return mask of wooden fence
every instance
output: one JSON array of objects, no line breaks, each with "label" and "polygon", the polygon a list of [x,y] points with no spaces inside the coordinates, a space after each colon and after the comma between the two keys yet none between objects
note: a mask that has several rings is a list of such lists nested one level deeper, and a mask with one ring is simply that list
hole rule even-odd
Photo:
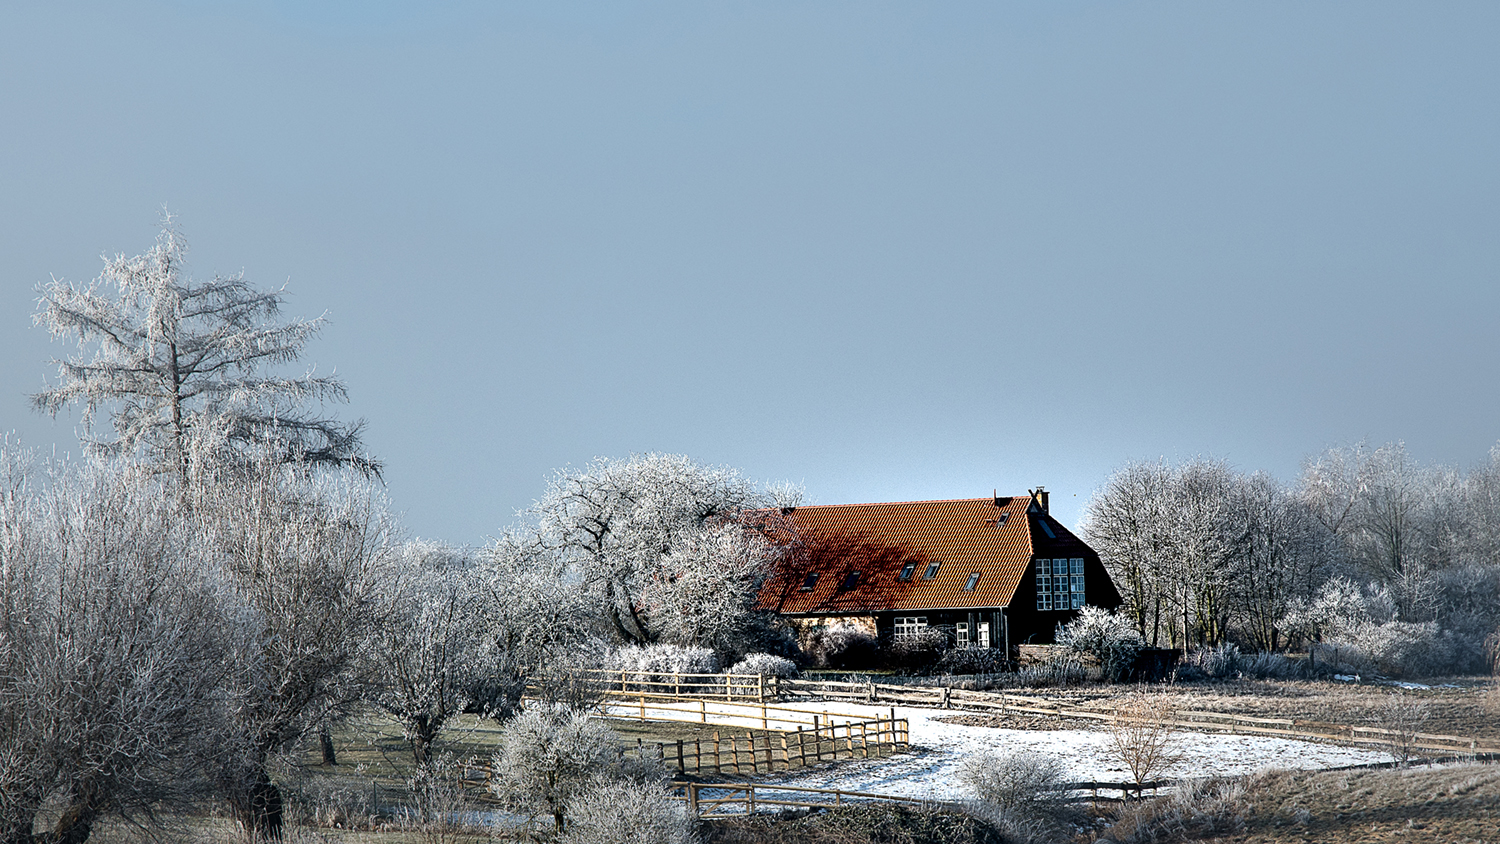
[{"label": "wooden fence", "polygon": [[835,760],[886,756],[910,745],[906,719],[878,718],[870,721],[827,722],[780,735],[747,733],[722,737],[717,730],[710,739],[678,740],[674,743],[658,742],[653,745],[637,740],[636,754],[656,759],[683,774],[708,775],[773,773]]},{"label": "wooden fence", "polygon": [[[849,803],[875,801],[897,802],[925,806],[946,805],[923,799],[843,790],[769,785],[757,783],[731,784],[689,783],[678,784],[674,797],[685,802],[692,814],[705,819],[726,818],[755,812],[761,809],[776,810],[787,808],[825,808]],[[795,795],[809,795],[801,800]]]},{"label": "wooden fence", "polygon": [[[1011,714],[1077,718],[1105,722],[1115,720],[1115,712],[1109,708],[1075,707],[1038,697],[997,692],[983,692],[944,687],[922,687],[864,682],[782,680],[774,689],[784,698],[827,698],[868,703],[891,703]],[[1384,748],[1400,737],[1396,731],[1378,727],[1341,725],[1304,719],[1265,718],[1194,710],[1177,710],[1170,725],[1189,730],[1272,736]],[[1500,739],[1466,737],[1416,732],[1410,744],[1413,749],[1457,755],[1500,754]]]}]

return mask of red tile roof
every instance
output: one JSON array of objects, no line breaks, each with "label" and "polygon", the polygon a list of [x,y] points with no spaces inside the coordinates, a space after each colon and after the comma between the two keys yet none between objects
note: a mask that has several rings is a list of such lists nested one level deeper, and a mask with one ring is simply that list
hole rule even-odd
[{"label": "red tile roof", "polygon": [[[793,615],[855,614],[893,610],[989,608],[1009,606],[1030,561],[1039,553],[1080,555],[1087,550],[1083,543],[1032,504],[1031,496],[845,505],[804,506],[782,513],[783,520],[800,536],[802,547],[788,554],[761,591],[757,606]],[[808,573],[820,575],[811,591],[802,590]],[[773,527],[767,531],[785,542],[790,532]],[[972,592],[963,588],[976,572],[980,577]],[[844,589],[849,574],[860,572],[854,587]],[[1056,537],[1048,537],[1038,522],[1045,519]],[[899,576],[910,563],[914,567],[908,579]],[[934,577],[925,576],[932,563],[939,564]]]}]

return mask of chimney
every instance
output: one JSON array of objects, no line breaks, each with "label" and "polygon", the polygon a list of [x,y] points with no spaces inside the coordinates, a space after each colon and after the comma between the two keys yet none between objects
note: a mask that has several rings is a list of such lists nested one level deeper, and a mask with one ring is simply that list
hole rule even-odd
[{"label": "chimney", "polygon": [[1049,494],[1040,484],[1033,493],[1043,514],[1050,514],[1049,505]]}]

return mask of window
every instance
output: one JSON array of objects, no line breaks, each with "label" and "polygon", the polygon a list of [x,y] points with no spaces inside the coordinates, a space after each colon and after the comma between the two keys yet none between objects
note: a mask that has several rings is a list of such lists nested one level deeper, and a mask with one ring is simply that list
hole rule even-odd
[{"label": "window", "polygon": [[971,574],[964,588],[964,591],[973,591],[975,588],[980,578],[980,573],[976,572]]},{"label": "window", "polygon": [[1050,526],[1045,518],[1038,518],[1038,523],[1049,538],[1056,539],[1056,534]]},{"label": "window", "polygon": [[931,579],[935,577],[940,565],[940,561],[932,561],[928,566],[923,576],[923,579]]},{"label": "window", "polygon": [[927,628],[927,617],[895,617],[894,622],[894,639],[899,640],[912,638],[918,635]]},{"label": "window", "polygon": [[1052,603],[1051,560],[1038,558],[1036,564],[1037,611],[1049,611],[1053,608]]},{"label": "window", "polygon": [[955,625],[955,647],[961,649],[969,647],[969,625],[965,622],[960,622]]},{"label": "window", "polygon": [[815,588],[820,576],[817,572],[807,574],[800,588],[800,591],[811,591]]},{"label": "window", "polygon": [[859,571],[854,571],[847,574],[840,586],[840,591],[845,591],[852,590],[857,585],[861,572]]},{"label": "window", "polygon": [[979,622],[977,626],[977,638],[976,647],[986,649],[991,646],[990,639],[990,622]]},{"label": "window", "polygon": [[1084,605],[1085,594],[1084,573],[1084,558],[1072,558],[1070,562],[1071,578],[1071,608],[1078,609]]},{"label": "window", "polygon": [[903,566],[897,580],[903,581],[907,581],[911,579],[917,565],[917,562],[908,562]]},{"label": "window", "polygon": [[1070,608],[1070,592],[1069,561],[1063,557],[1052,561],[1052,579],[1054,595],[1053,600],[1053,610],[1066,610]]}]

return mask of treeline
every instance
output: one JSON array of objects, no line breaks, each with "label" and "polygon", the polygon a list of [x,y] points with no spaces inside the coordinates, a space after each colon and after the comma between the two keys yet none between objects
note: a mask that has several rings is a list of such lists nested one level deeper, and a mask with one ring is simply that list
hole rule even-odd
[{"label": "treeline", "polygon": [[1132,463],[1115,473],[1088,503],[1080,531],[1101,555],[1126,600],[1125,610],[1149,644],[1174,647],[1235,643],[1264,652],[1317,645],[1338,646],[1341,659],[1391,673],[1461,671],[1483,668],[1500,622],[1500,448],[1484,466],[1466,472],[1418,464],[1398,442],[1373,448],[1363,445],[1328,450],[1307,461],[1298,482],[1287,486],[1262,473],[1238,473],[1221,461],[1200,458],[1182,464]]}]

